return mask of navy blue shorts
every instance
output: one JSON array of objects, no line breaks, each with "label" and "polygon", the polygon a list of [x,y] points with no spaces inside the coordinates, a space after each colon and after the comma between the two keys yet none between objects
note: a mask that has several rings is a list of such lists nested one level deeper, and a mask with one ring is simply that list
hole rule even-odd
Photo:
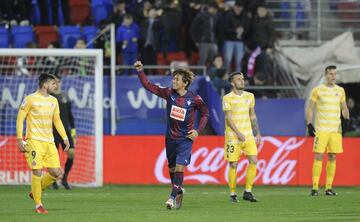
[{"label": "navy blue shorts", "polygon": [[191,153],[193,141],[189,139],[176,139],[166,138],[166,154],[168,161],[168,168],[172,168],[176,166],[176,164],[187,166],[190,162],[191,157]]}]

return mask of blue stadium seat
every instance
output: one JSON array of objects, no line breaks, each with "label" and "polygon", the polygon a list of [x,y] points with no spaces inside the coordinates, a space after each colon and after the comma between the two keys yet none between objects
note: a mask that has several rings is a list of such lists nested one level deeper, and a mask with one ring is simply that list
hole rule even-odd
[{"label": "blue stadium seat", "polygon": [[[84,36],[86,43],[88,43],[93,39],[94,39],[96,35],[97,29],[95,26],[84,26],[82,30],[82,35]],[[88,45],[87,49],[88,48],[94,48],[94,46],[92,42]]]},{"label": "blue stadium seat", "polygon": [[0,27],[0,48],[7,48],[9,47],[10,39],[8,29],[4,27]]},{"label": "blue stadium seat", "polygon": [[11,28],[11,32],[13,45],[14,48],[26,48],[28,43],[35,42],[34,39],[34,35],[33,28],[30,26],[15,26]]},{"label": "blue stadium seat", "polygon": [[63,48],[73,48],[75,45],[78,38],[82,37],[80,27],[76,26],[63,26],[59,28],[60,40],[60,42]]},{"label": "blue stadium seat", "polygon": [[106,19],[111,12],[113,8],[113,5],[111,0],[93,0],[91,6],[92,4],[92,14],[94,18],[95,24],[99,24],[101,21]]}]

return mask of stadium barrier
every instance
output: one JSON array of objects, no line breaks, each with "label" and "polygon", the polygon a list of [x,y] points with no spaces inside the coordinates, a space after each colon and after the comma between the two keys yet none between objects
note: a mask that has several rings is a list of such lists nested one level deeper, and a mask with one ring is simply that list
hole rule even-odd
[{"label": "stadium barrier", "polygon": [[[168,174],[164,143],[164,136],[104,136],[104,153],[103,166],[104,184],[165,184],[170,182]],[[312,151],[313,138],[303,137],[275,137],[265,136],[263,140],[263,144],[259,146],[258,171],[255,183],[259,185],[311,185],[311,176],[313,156]],[[227,184],[227,177],[228,165],[223,159],[223,152],[224,136],[201,136],[194,142],[191,164],[186,168],[185,177],[185,184]],[[30,184],[31,175],[23,155],[16,146],[6,146],[9,141],[0,136],[0,171],[0,184]],[[359,163],[360,157],[357,153],[360,145],[360,138],[343,138],[344,153],[337,156],[337,169],[334,186],[356,186],[360,185]],[[75,160],[72,171],[69,176],[70,184],[74,179],[74,175],[78,181],[79,178],[91,180],[93,178],[79,177],[84,171],[84,165]],[[243,156],[238,165],[238,184],[244,184],[247,161]],[[85,146],[75,150],[77,156],[86,155],[88,151]],[[325,181],[325,160],[321,179],[322,185]],[[66,158],[61,150],[59,155],[63,164]],[[21,163],[14,168],[11,162],[15,160]],[[80,142],[89,138],[81,136],[76,140]],[[16,140],[14,135],[11,139]]]},{"label": "stadium barrier", "polygon": [[[109,184],[163,184],[170,183],[167,166],[163,136],[104,136],[104,183]],[[313,158],[312,147],[313,139],[308,137],[275,137],[265,136],[259,148],[258,172],[255,183],[259,185],[311,185],[311,177]],[[227,177],[228,165],[223,159],[223,151],[224,137],[220,136],[200,136],[195,142],[193,147],[191,164],[186,168],[185,175],[185,184],[227,184]],[[360,138],[345,138],[343,141],[344,153],[337,156],[337,169],[334,186],[351,186],[360,185],[359,163],[360,159],[360,155],[355,155],[358,151],[360,144]],[[238,184],[244,184],[246,169],[248,163],[246,158],[242,158],[239,163],[238,170]],[[325,173],[326,169],[324,160],[324,165],[321,180],[321,184],[325,184]]]}]

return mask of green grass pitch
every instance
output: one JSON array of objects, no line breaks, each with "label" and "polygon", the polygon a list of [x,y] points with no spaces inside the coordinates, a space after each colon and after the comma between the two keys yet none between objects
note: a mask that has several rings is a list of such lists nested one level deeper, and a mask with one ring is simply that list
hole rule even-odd
[{"label": "green grass pitch", "polygon": [[186,222],[199,222],[203,221],[210,222],[239,221],[243,222],[250,221],[273,222],[286,221],[347,221],[360,221],[360,187],[340,187],[335,190],[340,194],[334,197],[324,196],[322,191],[320,197],[309,197],[309,187],[279,187],[265,186],[255,187],[253,191],[260,202],[254,203],[243,201],[237,204],[230,203],[226,186],[186,186],[186,193],[184,197],[183,206],[180,210],[166,210],[164,205],[170,191],[170,186],[106,186],[97,189],[83,188],[76,188],[70,191],[62,189],[58,190],[47,190],[43,195],[43,204],[50,213],[46,215],[35,215],[34,210],[34,203],[26,196],[31,186],[0,186],[0,222],[15,221],[34,221],[89,222],[93,221],[102,222],[108,221],[165,222],[181,221]]}]

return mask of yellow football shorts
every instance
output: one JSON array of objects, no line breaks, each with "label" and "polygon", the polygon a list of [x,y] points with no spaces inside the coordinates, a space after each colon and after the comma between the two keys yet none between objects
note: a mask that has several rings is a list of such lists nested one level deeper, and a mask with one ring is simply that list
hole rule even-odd
[{"label": "yellow football shorts", "polygon": [[324,153],[327,147],[327,153],[341,153],[343,152],[342,141],[342,136],[340,133],[324,132],[317,132],[314,141],[313,152],[320,153]]},{"label": "yellow football shorts", "polygon": [[255,140],[256,139],[248,139],[244,142],[236,143],[231,143],[225,142],[224,153],[224,159],[230,162],[234,162],[239,160],[241,156],[242,152],[243,153],[247,156],[253,155],[256,156],[257,154],[257,146]]},{"label": "yellow football shorts", "polygon": [[58,151],[55,146],[54,143],[45,142],[37,140],[31,139],[27,139],[26,150],[25,157],[30,168],[34,170],[34,169],[53,168],[59,168],[60,166]]}]

